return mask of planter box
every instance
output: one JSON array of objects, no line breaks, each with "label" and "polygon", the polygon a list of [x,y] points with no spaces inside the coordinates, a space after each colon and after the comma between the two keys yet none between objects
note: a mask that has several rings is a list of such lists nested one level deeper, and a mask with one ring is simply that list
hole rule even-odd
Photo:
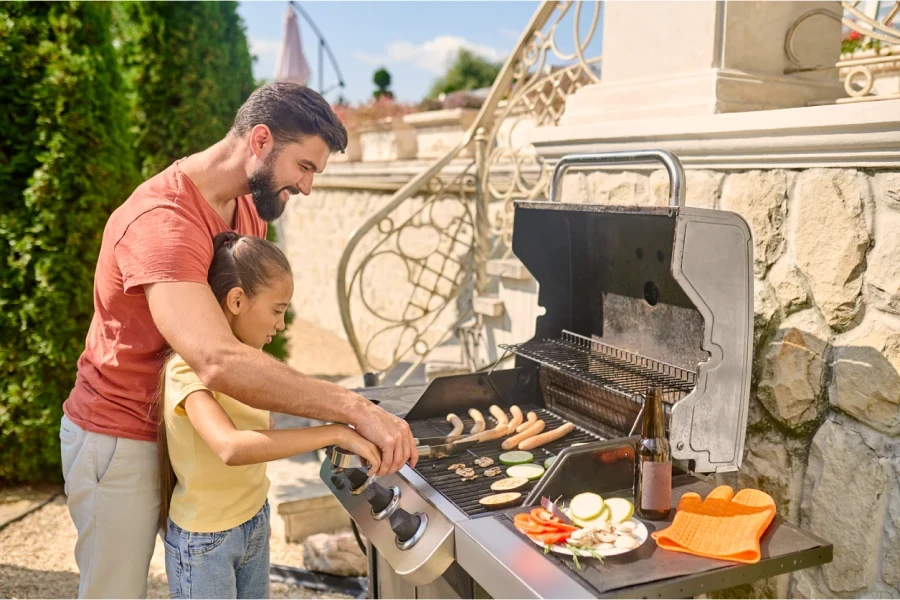
[{"label": "planter box", "polygon": [[411,159],[416,157],[417,150],[415,129],[398,118],[389,118],[379,122],[367,124],[360,129],[361,160],[365,162],[375,162]]},{"label": "planter box", "polygon": [[[410,114],[403,117],[404,122],[414,128],[416,133],[418,150],[417,155],[418,159],[432,159],[439,158],[462,141],[464,135],[474,121],[479,111],[475,109],[465,109],[459,108]],[[459,156],[463,157],[473,156],[473,144],[469,143]]]}]

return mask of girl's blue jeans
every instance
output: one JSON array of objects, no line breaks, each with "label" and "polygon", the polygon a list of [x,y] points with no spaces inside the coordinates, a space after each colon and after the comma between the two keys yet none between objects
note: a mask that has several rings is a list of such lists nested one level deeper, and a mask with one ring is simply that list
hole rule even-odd
[{"label": "girl's blue jeans", "polygon": [[164,542],[166,568],[171,598],[269,598],[269,524],[270,508],[267,502],[252,519],[230,530],[211,533],[200,533],[184,531],[169,518]]}]

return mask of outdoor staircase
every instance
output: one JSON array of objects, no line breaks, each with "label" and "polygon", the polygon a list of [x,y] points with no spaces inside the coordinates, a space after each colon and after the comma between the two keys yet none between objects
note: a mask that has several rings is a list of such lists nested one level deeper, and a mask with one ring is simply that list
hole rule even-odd
[{"label": "outdoor staircase", "polygon": [[475,317],[460,326],[454,339],[436,350],[440,352],[452,349],[456,356],[436,356],[425,363],[425,376],[428,383],[438,377],[457,375],[471,372],[474,368],[484,368],[494,363],[504,355],[498,344],[522,343],[534,336],[536,318],[544,312],[538,305],[538,284],[524,265],[516,258],[488,260],[487,272],[496,282],[496,292],[473,296],[472,304]]}]

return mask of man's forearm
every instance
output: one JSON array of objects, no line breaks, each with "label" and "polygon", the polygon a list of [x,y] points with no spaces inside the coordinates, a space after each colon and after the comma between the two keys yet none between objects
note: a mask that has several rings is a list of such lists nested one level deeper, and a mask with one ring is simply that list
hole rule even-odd
[{"label": "man's forearm", "polygon": [[356,425],[368,409],[374,406],[362,397],[338,385],[306,376],[263,352],[242,344],[237,343],[217,356],[216,362],[205,382],[211,389],[224,393],[254,408],[295,415],[318,420],[341,422]]}]

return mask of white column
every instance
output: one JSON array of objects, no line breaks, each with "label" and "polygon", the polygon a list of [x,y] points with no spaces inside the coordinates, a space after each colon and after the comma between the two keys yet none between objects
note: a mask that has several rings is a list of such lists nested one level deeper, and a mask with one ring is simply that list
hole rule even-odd
[{"label": "white column", "polygon": [[[686,116],[795,107],[830,101],[843,94],[836,71],[786,75],[783,70],[790,65],[783,49],[786,33],[799,16],[812,9],[825,8],[841,14],[840,2],[765,1],[749,2],[703,0],[699,1],[612,1],[605,4],[602,75],[600,83],[586,86],[569,98],[561,124],[586,124],[600,121],[644,118],[658,116]],[[801,60],[809,64],[834,64],[839,58],[841,39],[841,23],[818,15],[806,21],[798,32],[794,47]]]}]

